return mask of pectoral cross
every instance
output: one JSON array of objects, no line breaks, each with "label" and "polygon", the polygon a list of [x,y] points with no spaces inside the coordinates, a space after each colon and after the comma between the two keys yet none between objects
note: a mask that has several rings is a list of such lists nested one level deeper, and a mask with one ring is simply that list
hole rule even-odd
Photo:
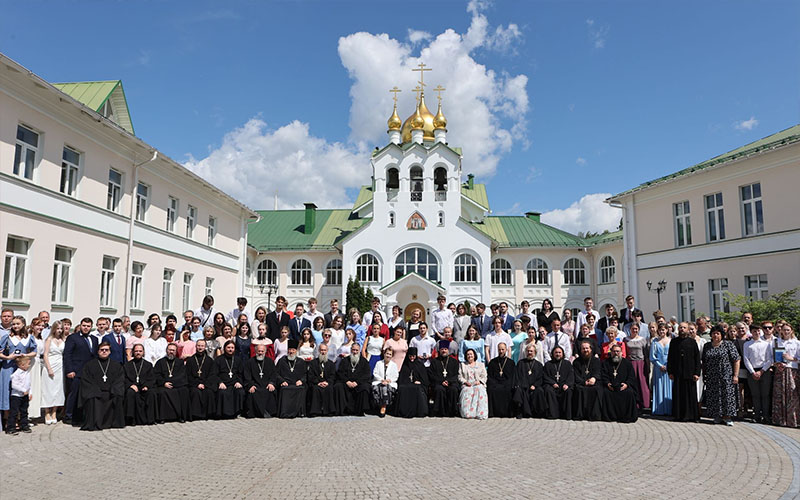
[{"label": "pectoral cross", "polygon": [[[105,375],[104,374],[102,378],[104,383],[105,382],[107,381],[107,376]],[[137,381],[138,383],[138,380]]]},{"label": "pectoral cross", "polygon": [[229,378],[232,378],[233,374],[232,371],[230,371],[228,372]]},{"label": "pectoral cross", "polygon": [[560,374],[558,371],[555,375],[555,380],[558,382],[560,379]]},{"label": "pectoral cross", "polygon": [[136,382],[138,385],[139,381],[139,376],[136,376]]}]

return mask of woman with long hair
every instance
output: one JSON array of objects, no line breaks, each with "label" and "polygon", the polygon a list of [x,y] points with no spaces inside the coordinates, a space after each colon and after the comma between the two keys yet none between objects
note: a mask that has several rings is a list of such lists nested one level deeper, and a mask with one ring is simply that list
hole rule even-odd
[{"label": "woman with long hair", "polygon": [[776,332],[780,334],[781,339],[777,352],[774,368],[774,374],[772,406],[772,423],[779,426],[792,427],[800,427],[800,376],[798,370],[798,360],[800,360],[800,341],[796,338],[792,327],[788,322],[780,321],[775,324]]},{"label": "woman with long hair", "polygon": [[315,358],[317,344],[310,328],[306,327],[301,330],[300,337],[298,344],[297,356],[307,362],[311,361]]},{"label": "woman with long hair", "polygon": [[45,424],[49,425],[57,423],[57,412],[65,403],[63,363],[63,356],[65,341],[65,336],[61,322],[56,321],[51,324],[50,333],[45,342],[43,357],[44,371],[42,378],[42,394],[41,403],[45,413]]}]

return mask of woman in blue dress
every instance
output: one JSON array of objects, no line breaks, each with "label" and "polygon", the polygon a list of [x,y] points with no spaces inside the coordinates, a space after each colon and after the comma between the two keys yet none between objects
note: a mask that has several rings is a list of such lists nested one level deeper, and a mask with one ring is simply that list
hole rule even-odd
[{"label": "woman in blue dress", "polygon": [[485,363],[484,357],[485,355],[485,346],[484,339],[482,339],[478,330],[474,325],[469,325],[466,335],[463,341],[461,341],[459,348],[459,360],[462,364],[466,362],[466,357],[465,357],[467,350],[472,349],[476,350],[477,357],[476,361],[480,363]]},{"label": "woman in blue dress", "polygon": [[3,338],[0,344],[0,408],[3,412],[3,421],[6,421],[7,413],[9,409],[10,401],[10,382],[11,376],[16,368],[16,359],[20,357],[35,357],[37,353],[37,347],[36,340],[33,335],[30,335],[26,326],[26,322],[24,316],[15,316],[12,321],[11,329],[8,335]]},{"label": "woman in blue dress", "polygon": [[667,362],[670,340],[670,336],[667,335],[667,329],[665,325],[660,325],[657,330],[658,339],[652,342],[650,353],[650,360],[652,363],[652,415],[672,415],[672,382],[667,371]]},{"label": "woman in blue dress", "polygon": [[520,347],[528,338],[527,332],[523,328],[523,324],[520,319],[516,319],[513,323],[512,331],[510,333],[512,339],[511,356],[515,363],[519,361],[520,355]]}]

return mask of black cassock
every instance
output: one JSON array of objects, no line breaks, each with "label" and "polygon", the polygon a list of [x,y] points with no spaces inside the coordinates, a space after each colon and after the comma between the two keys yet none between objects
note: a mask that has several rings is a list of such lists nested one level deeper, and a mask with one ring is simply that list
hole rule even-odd
[{"label": "black cassock", "polygon": [[417,358],[412,362],[407,356],[399,372],[398,382],[398,386],[395,397],[395,416],[404,418],[423,417],[428,416],[428,395],[427,393],[429,381],[427,368],[421,360]]},{"label": "black cassock", "polygon": [[590,345],[592,350],[592,356],[602,357],[602,350],[597,341],[594,337],[580,337],[575,339],[572,352],[576,355],[580,355],[580,347],[583,342],[587,342],[587,340]]},{"label": "black cassock", "polygon": [[[278,385],[276,368],[271,358],[265,356],[264,360],[259,361],[254,357],[249,359],[244,368],[244,386],[246,391],[245,416],[249,418],[267,418],[277,415],[277,393]],[[276,390],[271,391],[266,387],[271,383]],[[254,392],[250,391],[255,388]]]},{"label": "black cassock", "polygon": [[[573,369],[571,363],[567,360],[563,360],[557,361],[551,360],[545,363],[543,371],[543,385],[547,402],[547,418],[558,419],[572,419],[572,404],[574,380]],[[566,391],[562,388],[565,384],[569,387]],[[558,384],[558,388],[552,386]]]},{"label": "black cassock", "polygon": [[[224,354],[215,359],[218,380],[216,396],[216,418],[236,418],[243,408],[245,391],[244,386],[243,372],[244,364],[240,356],[235,355],[229,356]],[[225,384],[225,389],[219,388],[220,383]],[[238,388],[234,387],[237,383],[242,386]]]},{"label": "black cassock", "polygon": [[[157,420],[162,421],[176,421],[183,422],[190,418],[189,407],[189,391],[187,385],[187,377],[186,368],[183,360],[177,358],[170,360],[166,357],[157,360],[154,368],[157,402]],[[169,382],[171,388],[166,386]]]},{"label": "black cassock", "polygon": [[[543,387],[543,366],[538,360],[525,358],[516,365],[514,402],[520,407],[521,416],[527,418],[544,416],[546,407],[545,396]],[[532,385],[535,390],[530,390]]]},{"label": "black cassock", "polygon": [[[308,363],[308,373],[307,377],[308,383],[307,415],[312,417],[315,416],[322,416],[335,415],[337,412],[334,395],[334,387],[336,376],[336,366],[332,361],[326,360],[322,362],[317,358]],[[327,387],[321,387],[318,385],[323,382],[327,382]]]},{"label": "black cassock", "polygon": [[[365,411],[369,409],[369,405],[372,376],[368,361],[361,355],[359,361],[353,366],[351,356],[340,359],[334,387],[334,397],[338,415],[364,415]],[[347,386],[345,382],[356,382],[356,387],[352,388]]]},{"label": "black cassock", "polygon": [[[460,384],[458,380],[459,364],[457,360],[450,356],[448,356],[444,359],[440,357],[432,359],[428,370],[429,378],[432,390],[433,404],[431,412],[431,416],[440,417],[456,417],[459,413],[459,406]],[[442,385],[447,380],[448,386]]]},{"label": "black cassock", "polygon": [[[634,423],[638,418],[638,412],[636,404],[636,391],[635,387],[636,377],[633,367],[630,361],[624,358],[618,364],[608,357],[603,363],[601,371],[601,377],[603,388],[603,416],[605,420],[626,423]],[[620,390],[623,383],[628,387],[624,390]],[[607,385],[611,383],[611,390]]]},{"label": "black cassock", "polygon": [[121,428],[125,426],[124,409],[124,372],[121,364],[110,359],[104,361],[97,359],[92,359],[85,364],[82,371],[78,405],[83,409],[84,421],[80,430],[100,430],[114,427]]},{"label": "black cassock", "polygon": [[[186,360],[186,369],[190,398],[190,418],[194,420],[197,419],[205,419],[214,417],[216,413],[216,392],[219,384],[219,380],[217,374],[217,367],[212,358],[204,352],[190,357]],[[202,384],[204,389],[197,387]]]},{"label": "black cassock", "polygon": [[[122,365],[125,376],[125,416],[127,425],[149,425],[155,423],[157,407],[155,385],[155,374],[151,363],[143,359],[137,361],[135,359]],[[131,386],[137,387],[138,392],[133,390]]]},{"label": "black cassock", "polygon": [[502,357],[498,356],[490,361],[487,368],[487,390],[489,410],[489,417],[513,417],[515,413],[514,408],[513,395],[513,391],[515,384],[515,364],[513,360],[507,357]]},{"label": "black cassock", "polygon": [[[602,419],[602,408],[601,404],[603,387],[601,377],[601,367],[602,361],[592,355],[587,361],[579,357],[573,361],[573,371],[575,384],[573,394],[573,419],[580,420],[598,420]],[[589,386],[585,383],[592,378],[595,378],[594,385]]]},{"label": "black cassock", "polygon": [[[276,366],[277,374],[277,379],[279,384],[278,407],[278,416],[281,418],[292,418],[305,415],[307,373],[308,369],[306,362],[298,357],[293,361],[288,360],[288,356],[284,356],[278,362]],[[282,383],[287,383],[287,386],[283,386]],[[296,385],[299,380],[301,385]]]},{"label": "black cassock", "polygon": [[701,364],[700,353],[695,340],[689,337],[683,338],[672,339],[669,348],[667,367],[669,375],[673,376],[672,401],[672,412],[676,421],[695,421],[699,420],[697,385],[693,378],[695,375],[699,376],[701,372]]}]

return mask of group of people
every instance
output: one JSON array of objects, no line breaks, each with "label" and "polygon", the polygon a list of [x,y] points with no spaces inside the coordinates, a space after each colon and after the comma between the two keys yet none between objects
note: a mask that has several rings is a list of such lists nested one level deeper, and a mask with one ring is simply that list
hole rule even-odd
[{"label": "group of people", "polygon": [[88,430],[186,420],[347,415],[388,414],[400,417],[529,417],[634,422],[644,412],[695,422],[705,408],[705,416],[730,424],[752,407],[754,421],[797,427],[800,410],[798,400],[800,344],[788,322],[754,324],[748,312],[733,328],[701,318],[695,323],[679,323],[657,311],[652,323],[645,323],[632,295],[626,298],[626,308],[619,312],[610,304],[601,316],[588,297],[574,319],[567,308],[560,316],[547,298],[536,313],[523,301],[520,314],[513,316],[505,302],[490,306],[450,304],[440,296],[427,324],[421,310],[414,310],[406,321],[397,305],[386,319],[378,298],[364,314],[354,308],[344,313],[334,299],[328,313],[319,312],[315,298],[289,312],[285,298],[278,296],[273,312],[259,306],[252,317],[243,298],[227,313],[216,310],[212,296],[206,296],[199,310],[184,312],[182,325],[176,316],[149,315],[145,324],[126,318],[83,318],[74,328],[67,318],[51,323],[46,311],[27,324],[25,318],[5,308],[0,315],[0,408],[6,433],[30,432],[29,418],[44,416],[44,424],[56,423],[63,405],[63,421]]}]

